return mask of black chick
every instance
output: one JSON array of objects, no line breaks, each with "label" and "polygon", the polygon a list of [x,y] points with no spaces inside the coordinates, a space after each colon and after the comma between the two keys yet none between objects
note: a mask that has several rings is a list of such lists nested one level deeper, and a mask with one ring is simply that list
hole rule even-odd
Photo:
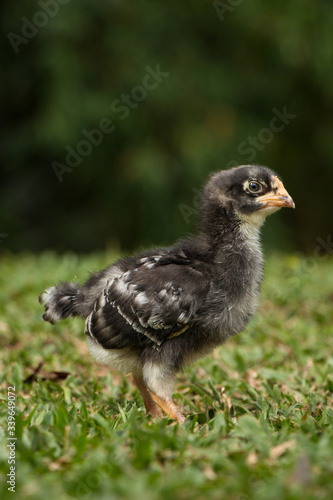
[{"label": "black chick", "polygon": [[46,290],[38,299],[46,306],[43,319],[51,323],[69,317],[80,316],[86,319],[85,329],[91,354],[99,361],[125,373],[132,373],[136,384],[142,395],[148,413],[155,417],[165,414],[181,423],[185,418],[171,399],[175,376],[183,366],[208,353],[214,348],[244,329],[256,310],[263,273],[263,261],[259,238],[260,227],[267,216],[282,207],[295,207],[294,203],[276,174],[268,168],[257,166],[242,166],[214,174],[205,186],[201,210],[201,227],[198,235],[177,243],[169,249],[154,249],[135,257],[121,259],[106,269],[92,275],[84,285],[63,282]]}]

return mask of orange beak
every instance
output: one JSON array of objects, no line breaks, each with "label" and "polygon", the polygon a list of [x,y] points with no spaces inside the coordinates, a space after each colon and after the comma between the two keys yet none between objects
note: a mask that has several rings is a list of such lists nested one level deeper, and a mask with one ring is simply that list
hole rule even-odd
[{"label": "orange beak", "polygon": [[277,190],[275,192],[271,192],[257,198],[257,202],[258,201],[263,204],[262,208],[271,207],[286,207],[295,208],[295,203],[286,190],[281,180],[274,176],[277,186]]}]

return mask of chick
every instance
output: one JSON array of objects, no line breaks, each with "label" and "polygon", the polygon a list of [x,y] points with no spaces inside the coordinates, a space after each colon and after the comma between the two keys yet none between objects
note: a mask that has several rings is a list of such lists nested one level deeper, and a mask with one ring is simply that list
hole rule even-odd
[{"label": "chick", "polygon": [[260,246],[260,228],[266,217],[282,207],[296,207],[277,175],[267,167],[246,165],[213,174],[204,189],[201,210],[201,219],[197,235],[181,241],[170,248],[160,248],[145,252],[140,255],[119,260],[106,269],[92,275],[84,285],[63,282],[46,290],[39,298],[45,309],[43,319],[52,323],[68,317],[80,316],[85,319],[85,329],[91,354],[97,360],[120,372],[131,373],[144,401],[147,413],[159,418],[165,414],[181,423],[186,419],[172,399],[175,376],[182,367],[205,355],[234,335],[242,331],[256,312],[263,275],[263,258]]}]

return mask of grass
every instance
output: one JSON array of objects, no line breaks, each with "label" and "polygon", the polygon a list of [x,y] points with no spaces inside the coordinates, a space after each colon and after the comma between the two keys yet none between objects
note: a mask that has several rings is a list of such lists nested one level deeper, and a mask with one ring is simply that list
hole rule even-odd
[{"label": "grass", "polygon": [[[332,303],[333,262],[327,258],[307,260],[301,256],[276,255],[267,260],[265,281],[258,313],[245,332],[179,375],[174,398],[188,416],[181,428],[165,418],[160,421],[147,420],[139,394],[128,379],[96,364],[89,356],[85,343],[82,320],[67,320],[54,326],[41,322],[42,309],[36,299],[43,289],[61,279],[85,278],[90,270],[101,268],[116,258],[111,254],[80,257],[73,254],[62,256],[46,253],[39,255],[4,256],[1,261],[0,298],[1,387],[1,441],[0,458],[3,477],[1,499],[11,498],[5,476],[9,473],[7,440],[7,391],[9,386],[16,386],[16,496],[27,500],[108,499],[229,499],[236,500],[333,499],[333,413],[332,409],[333,375]],[[24,382],[42,360],[44,364],[34,381]],[[67,378],[56,372],[67,372]]]}]

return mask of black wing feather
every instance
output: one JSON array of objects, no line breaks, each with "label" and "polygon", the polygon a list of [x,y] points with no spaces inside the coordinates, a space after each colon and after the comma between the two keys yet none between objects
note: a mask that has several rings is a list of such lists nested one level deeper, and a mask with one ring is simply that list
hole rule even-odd
[{"label": "black wing feather", "polygon": [[181,254],[164,254],[138,258],[135,267],[125,272],[120,276],[108,282],[102,294],[96,302],[93,310],[86,320],[86,333],[92,337],[106,349],[119,349],[128,346],[135,346],[140,347],[151,346],[159,349],[163,342],[186,331],[192,324],[207,295],[210,282],[207,266],[203,262],[192,261]]}]

